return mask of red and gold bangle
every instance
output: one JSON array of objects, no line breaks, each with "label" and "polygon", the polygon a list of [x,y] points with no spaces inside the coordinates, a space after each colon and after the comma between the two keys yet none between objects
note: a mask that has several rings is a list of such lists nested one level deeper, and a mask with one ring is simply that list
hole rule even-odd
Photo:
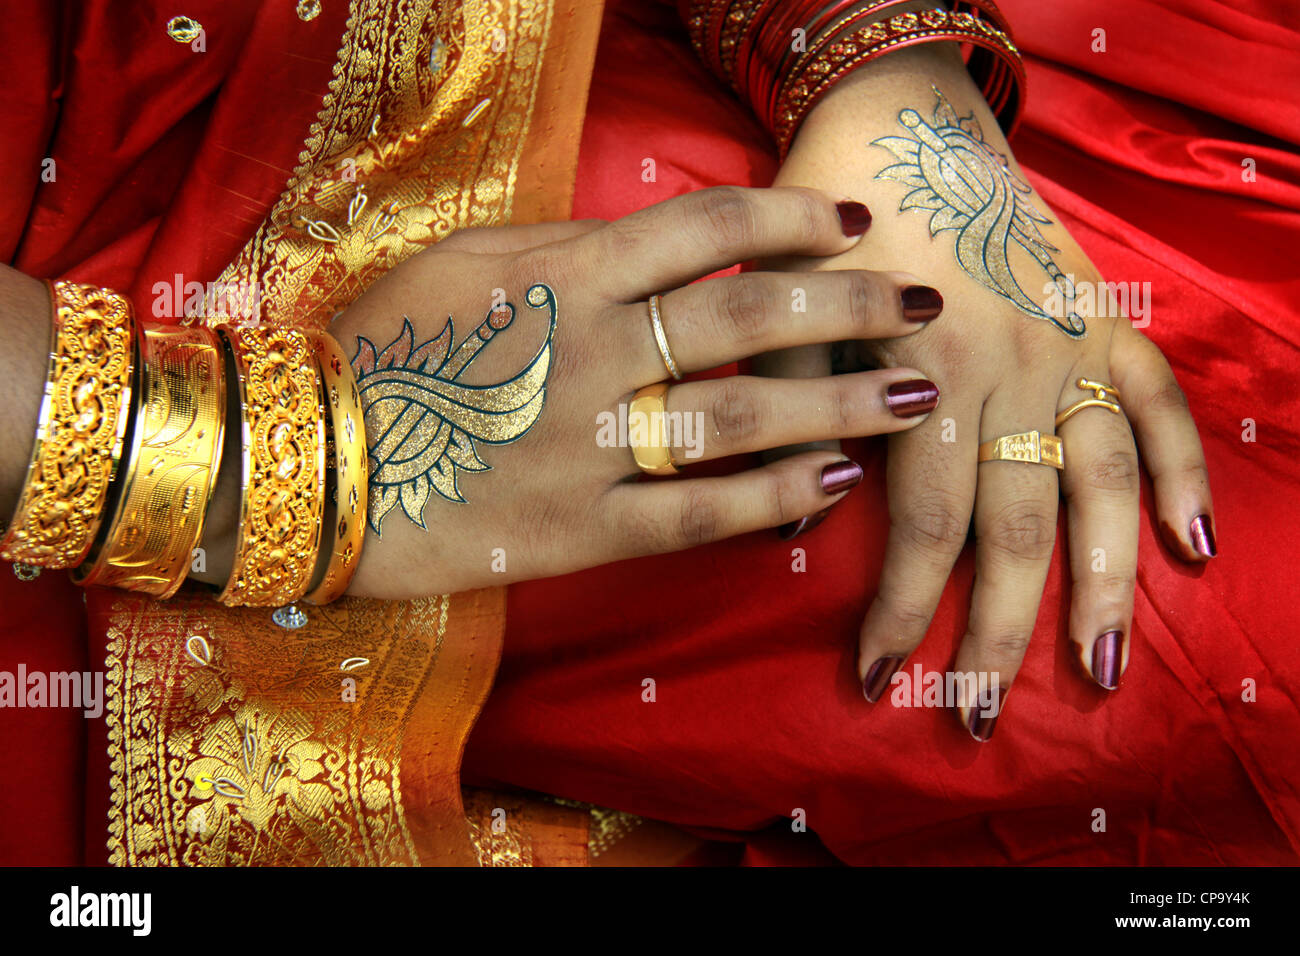
[{"label": "red and gold bangle", "polygon": [[54,310],[50,364],[30,465],[14,516],[0,545],[0,559],[51,568],[72,568],[81,562],[91,547],[99,529],[108,492],[119,463],[128,421],[137,346],[130,303],[122,296],[98,287],[59,281],[50,284]]},{"label": "red and gold bangle", "polygon": [[334,496],[336,504],[331,556],[321,583],[302,599],[308,603],[325,605],[344,593],[359,563],[366,529],[368,494],[368,455],[363,413],[353,371],[338,342],[330,334],[322,332],[311,337],[324,386],[330,426],[328,432],[333,448],[333,461],[336,477]]},{"label": "red and gold bangle", "polygon": [[1017,49],[1007,34],[993,24],[966,12],[931,11],[902,14],[858,30],[848,40],[832,42],[826,51],[828,59],[819,60],[814,79],[800,77],[790,89],[787,97],[778,108],[773,131],[783,156],[801,121],[838,80],[856,68],[886,53],[920,43],[949,40],[967,43],[989,50],[998,56],[995,66],[981,84],[986,96],[994,99],[989,105],[1009,135],[1017,122],[1023,97],[1024,69]]},{"label": "red and gold bangle", "polygon": [[242,504],[235,558],[229,581],[217,599],[228,605],[282,606],[296,602],[306,592],[313,574],[323,518],[325,466],[324,410],[320,398],[320,375],[307,334],[287,328],[242,328],[221,333],[235,360],[242,411]]},{"label": "red and gold bangle", "polygon": [[215,333],[204,326],[184,327],[146,323],[142,324],[141,375],[128,458],[107,531],[73,575],[75,584],[127,588],[159,598],[171,597],[187,576],[216,480],[224,433],[226,402],[225,357]]}]

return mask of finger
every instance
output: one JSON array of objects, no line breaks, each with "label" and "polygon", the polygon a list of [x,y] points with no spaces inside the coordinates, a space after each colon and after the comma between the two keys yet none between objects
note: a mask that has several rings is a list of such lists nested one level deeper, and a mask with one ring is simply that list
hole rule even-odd
[{"label": "finger", "polygon": [[1142,459],[1153,480],[1157,515],[1166,545],[1184,560],[1203,562],[1217,555],[1216,529],[1207,469],[1199,435],[1185,397],[1169,365],[1157,346],[1126,322],[1120,322],[1111,347],[1110,364],[1114,383],[1121,393],[1119,401],[1133,427]]},{"label": "finger", "polygon": [[887,473],[890,525],[877,595],[870,606],[860,632],[858,668],[865,698],[874,703],[882,697],[894,673],[924,638],[954,564],[966,540],[975,493],[978,407],[959,409],[947,408],[944,416],[931,416],[914,430],[891,437],[887,460]]},{"label": "finger", "polygon": [[[1055,543],[1059,492],[1058,472],[1048,465],[996,460],[980,463],[975,503],[976,569],[969,621],[956,658],[958,715],[976,741],[991,739],[1005,696],[1014,682],[1032,635]],[[1036,430],[1045,435],[1054,433],[1051,408],[1036,416],[1025,411],[1030,405],[1023,392],[996,391],[984,407],[981,440]]]},{"label": "finger", "polygon": [[861,203],[843,200],[818,190],[803,188],[747,188],[728,186],[701,190],[657,204],[613,222],[609,226],[577,240],[575,250],[580,259],[592,265],[602,292],[629,302],[682,285],[740,262],[768,255],[800,254],[814,256],[836,255],[854,246],[870,223],[870,214]]},{"label": "finger", "polygon": [[436,248],[467,252],[493,254],[515,252],[586,235],[606,225],[607,221],[599,219],[580,220],[506,226],[478,227],[457,230],[439,242]]},{"label": "finger", "polygon": [[[1064,421],[1058,430],[1066,449],[1061,485],[1067,503],[1068,545],[1072,582],[1069,631],[1083,668],[1102,687],[1113,691],[1127,666],[1136,577],[1140,497],[1139,466],[1132,433],[1124,416],[1101,408],[1085,408]],[[1059,402],[1058,412],[1088,396],[1076,389],[1072,381]],[[1100,373],[1086,376],[1093,381],[1106,381]]]},{"label": "finger", "polygon": [[857,437],[901,431],[919,424],[939,403],[939,389],[912,368],[895,369],[803,380],[768,379],[748,376],[738,376],[674,385],[667,393],[665,424],[675,463],[681,465],[767,449],[800,442]]},{"label": "finger", "polygon": [[799,522],[803,518],[831,507],[862,479],[862,467],[834,453],[810,452],[724,477],[687,478],[617,485],[606,492],[608,531],[603,540],[608,552],[603,561],[620,560],[646,554],[678,551],[745,533]]},{"label": "finger", "polygon": [[[891,338],[914,334],[942,312],[942,296],[906,273],[879,273],[862,270],[837,270],[813,273],[748,273],[715,279],[678,289],[660,298],[659,313],[672,356],[681,372],[699,371],[785,347],[846,340]],[[628,368],[630,388],[663,378],[665,363],[655,338],[646,302],[626,306],[627,318],[619,332],[625,337],[624,354],[635,357]]]}]

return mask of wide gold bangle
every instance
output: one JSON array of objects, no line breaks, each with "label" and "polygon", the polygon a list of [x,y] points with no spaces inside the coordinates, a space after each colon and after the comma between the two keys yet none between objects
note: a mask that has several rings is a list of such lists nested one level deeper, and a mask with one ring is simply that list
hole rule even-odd
[{"label": "wide gold bangle", "polygon": [[281,606],[298,601],[309,587],[319,544],[324,500],[324,412],[320,397],[320,374],[305,332],[282,328],[243,328],[220,332],[233,354],[240,393],[242,420],[242,503],[237,545],[231,577],[218,599],[228,605]]},{"label": "wide gold bangle", "polygon": [[358,565],[364,541],[368,498],[368,456],[363,414],[354,374],[338,342],[330,334],[322,332],[311,337],[324,386],[329,424],[327,444],[332,444],[335,473],[334,498],[336,506],[330,560],[321,583],[303,598],[307,603],[324,604],[335,600],[344,593]]},{"label": "wide gold bangle", "polygon": [[225,357],[215,333],[204,327],[183,327],[143,323],[142,370],[127,462],[107,532],[95,545],[85,563],[73,572],[74,583],[137,590],[159,598],[170,598],[187,576],[216,480],[224,431],[226,403]]},{"label": "wide gold bangle", "polygon": [[0,559],[51,568],[72,568],[81,562],[91,547],[100,526],[107,495],[119,462],[128,421],[136,348],[130,304],[124,297],[103,288],[60,281],[50,284],[54,310],[50,363],[30,465],[14,516],[0,545]]}]

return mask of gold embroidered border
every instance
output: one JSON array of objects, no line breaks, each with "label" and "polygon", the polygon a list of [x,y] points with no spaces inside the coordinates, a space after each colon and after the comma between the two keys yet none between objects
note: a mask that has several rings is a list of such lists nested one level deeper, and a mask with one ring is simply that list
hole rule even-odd
[{"label": "gold embroidered border", "polygon": [[106,714],[111,762],[109,862],[115,865],[417,865],[420,861],[402,809],[398,769],[405,719],[436,667],[446,630],[450,600],[448,595],[406,603],[349,599],[312,611],[308,625],[294,632],[270,626],[246,610],[215,607],[206,594],[195,590],[163,604],[129,594],[113,601],[108,630],[107,683],[117,691],[108,695]]}]

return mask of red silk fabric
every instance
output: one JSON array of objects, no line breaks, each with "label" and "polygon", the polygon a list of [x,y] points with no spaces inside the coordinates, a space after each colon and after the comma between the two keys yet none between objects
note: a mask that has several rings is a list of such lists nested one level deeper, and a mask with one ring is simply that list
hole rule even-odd
[{"label": "red silk fabric", "polygon": [[[1109,280],[1152,282],[1151,335],[1172,363],[1198,421],[1215,495],[1221,555],[1203,569],[1182,565],[1161,546],[1145,484],[1131,662],[1120,691],[1110,695],[1079,678],[1066,633],[1068,586],[1063,540],[1059,542],[1031,647],[992,743],[975,745],[949,711],[866,705],[855,677],[856,632],[877,582],[886,526],[881,444],[849,443],[845,450],[867,468],[864,483],[806,538],[807,573],[791,573],[791,546],[770,533],[510,588],[506,659],[465,758],[465,779],[506,783],[608,805],[697,828],[749,831],[782,825],[798,808],[835,857],[856,864],[1295,864],[1300,848],[1300,652],[1291,615],[1300,519],[1300,412],[1297,253],[1300,239],[1300,21],[1282,0],[1241,4],[1004,0],[1003,5],[1029,62],[1028,114],[1013,148],[1036,186]],[[583,141],[574,215],[612,218],[689,190],[722,183],[767,184],[777,168],[767,137],[694,58],[670,10],[623,2],[607,12]],[[966,618],[973,573],[969,549],[958,565],[929,634],[906,668],[949,670]],[[749,846],[747,862],[801,862],[808,854],[769,832]],[[657,182],[641,181],[645,156],[656,158]],[[656,702],[641,699],[646,678],[655,680]],[[1091,50],[1097,28],[1105,31],[1106,53]],[[1254,160],[1255,181],[1243,181],[1243,159]],[[1243,441],[1246,418],[1255,421],[1256,441]],[[1093,831],[1096,809],[1106,813],[1105,832]],[[1255,701],[1243,701],[1244,682],[1254,682]]]}]

